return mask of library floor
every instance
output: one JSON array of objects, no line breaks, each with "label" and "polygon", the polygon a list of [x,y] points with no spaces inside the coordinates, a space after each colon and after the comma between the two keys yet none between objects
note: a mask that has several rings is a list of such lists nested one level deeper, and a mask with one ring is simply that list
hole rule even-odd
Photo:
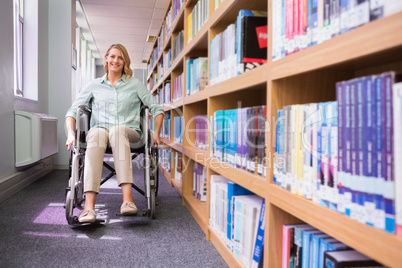
[{"label": "library floor", "polygon": [[[180,196],[174,188],[170,186],[164,176],[160,174],[157,213],[157,218],[153,220],[140,214],[133,217],[120,217],[116,215],[119,211],[121,203],[121,192],[113,178],[103,185],[96,201],[98,217],[106,220],[105,224],[74,227],[69,226],[65,220],[64,199],[64,194],[68,179],[68,170],[55,170],[30,185],[0,204],[0,267],[228,267],[211,242],[206,240],[205,235],[191,215],[182,204]],[[146,199],[137,192],[133,190],[135,202],[140,212],[146,207]],[[135,176],[134,181],[139,187],[143,188],[143,175],[141,171],[136,170],[133,164]],[[79,214],[78,210],[73,213]]]}]

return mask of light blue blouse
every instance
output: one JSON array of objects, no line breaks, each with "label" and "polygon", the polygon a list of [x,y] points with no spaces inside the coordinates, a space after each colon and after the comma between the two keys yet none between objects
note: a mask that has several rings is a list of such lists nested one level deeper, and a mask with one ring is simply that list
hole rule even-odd
[{"label": "light blue blouse", "polygon": [[68,110],[66,115],[75,118],[78,106],[83,105],[90,105],[92,108],[90,127],[103,127],[109,130],[112,126],[119,125],[124,125],[133,129],[140,131],[140,114],[141,102],[148,107],[154,118],[158,115],[164,113],[163,109],[154,100],[151,94],[143,84],[142,82],[135,78],[131,77],[127,80],[124,75],[118,81],[115,88],[107,79],[107,73],[103,77],[95,79],[83,88],[72,105]]}]

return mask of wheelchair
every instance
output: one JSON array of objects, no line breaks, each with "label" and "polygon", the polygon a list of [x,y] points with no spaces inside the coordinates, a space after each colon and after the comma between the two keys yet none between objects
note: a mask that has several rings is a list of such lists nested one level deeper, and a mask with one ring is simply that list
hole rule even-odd
[{"label": "wheelchair", "polygon": [[[82,209],[82,205],[85,200],[84,187],[84,178],[86,143],[86,136],[89,130],[90,126],[91,109],[87,105],[82,105],[77,108],[76,129],[76,136],[75,143],[70,152],[69,165],[69,182],[65,194],[65,205],[66,219],[69,225],[75,225],[82,224],[78,221],[78,217],[73,215],[73,210],[77,207]],[[149,107],[142,105],[140,116],[140,126],[142,133],[142,137],[141,141],[135,144],[135,148],[131,147],[131,160],[133,160],[138,156],[143,154],[144,178],[144,190],[137,186],[133,182],[132,187],[146,198],[147,202],[147,208],[143,210],[143,216],[147,216],[153,219],[156,219],[156,210],[159,179],[158,156],[158,148],[154,141],[148,126],[148,121]],[[101,180],[101,185],[116,174],[114,168],[104,161],[103,165],[111,172]],[[111,154],[112,152],[109,145],[104,154]],[[103,222],[105,220],[97,220],[96,223]]]}]

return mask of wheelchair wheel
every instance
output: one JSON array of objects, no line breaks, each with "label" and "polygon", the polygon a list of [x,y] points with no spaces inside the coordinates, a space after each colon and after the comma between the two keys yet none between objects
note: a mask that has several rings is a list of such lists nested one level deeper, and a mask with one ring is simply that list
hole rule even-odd
[{"label": "wheelchair wheel", "polygon": [[151,149],[150,160],[150,214],[149,216],[153,219],[157,218],[156,217],[156,205],[157,187],[156,183],[157,179],[157,171],[158,167],[157,166],[157,162],[156,153],[154,148]]},{"label": "wheelchair wheel", "polygon": [[67,190],[66,193],[66,201],[65,206],[66,218],[68,222],[69,220],[73,214],[72,211],[73,211],[74,203],[73,205],[74,201],[75,200],[71,199],[71,190]]},{"label": "wheelchair wheel", "polygon": [[152,188],[150,191],[150,198],[151,206],[149,218],[150,217],[153,219],[157,218],[156,217],[156,201],[155,188]]}]

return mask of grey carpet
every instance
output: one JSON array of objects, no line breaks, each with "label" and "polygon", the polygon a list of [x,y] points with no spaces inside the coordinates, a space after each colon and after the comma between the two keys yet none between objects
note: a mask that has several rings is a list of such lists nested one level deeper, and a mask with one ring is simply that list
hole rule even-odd
[{"label": "grey carpet", "polygon": [[[170,186],[166,179],[161,174],[159,186],[157,213],[157,218],[153,220],[139,214],[133,217],[117,217],[121,203],[121,192],[113,178],[103,185],[96,201],[98,217],[107,220],[103,225],[73,227],[68,225],[65,219],[64,200],[64,194],[68,179],[68,170],[55,170],[30,185],[21,191],[0,204],[0,267],[184,267],[227,267],[227,265],[211,243],[205,239],[205,235],[191,215],[182,204],[180,196],[174,188]],[[146,199],[133,189],[135,203],[141,212],[146,206]],[[144,183],[142,171],[135,170],[134,183],[143,188]],[[74,214],[79,214],[79,210],[75,209]]]}]

